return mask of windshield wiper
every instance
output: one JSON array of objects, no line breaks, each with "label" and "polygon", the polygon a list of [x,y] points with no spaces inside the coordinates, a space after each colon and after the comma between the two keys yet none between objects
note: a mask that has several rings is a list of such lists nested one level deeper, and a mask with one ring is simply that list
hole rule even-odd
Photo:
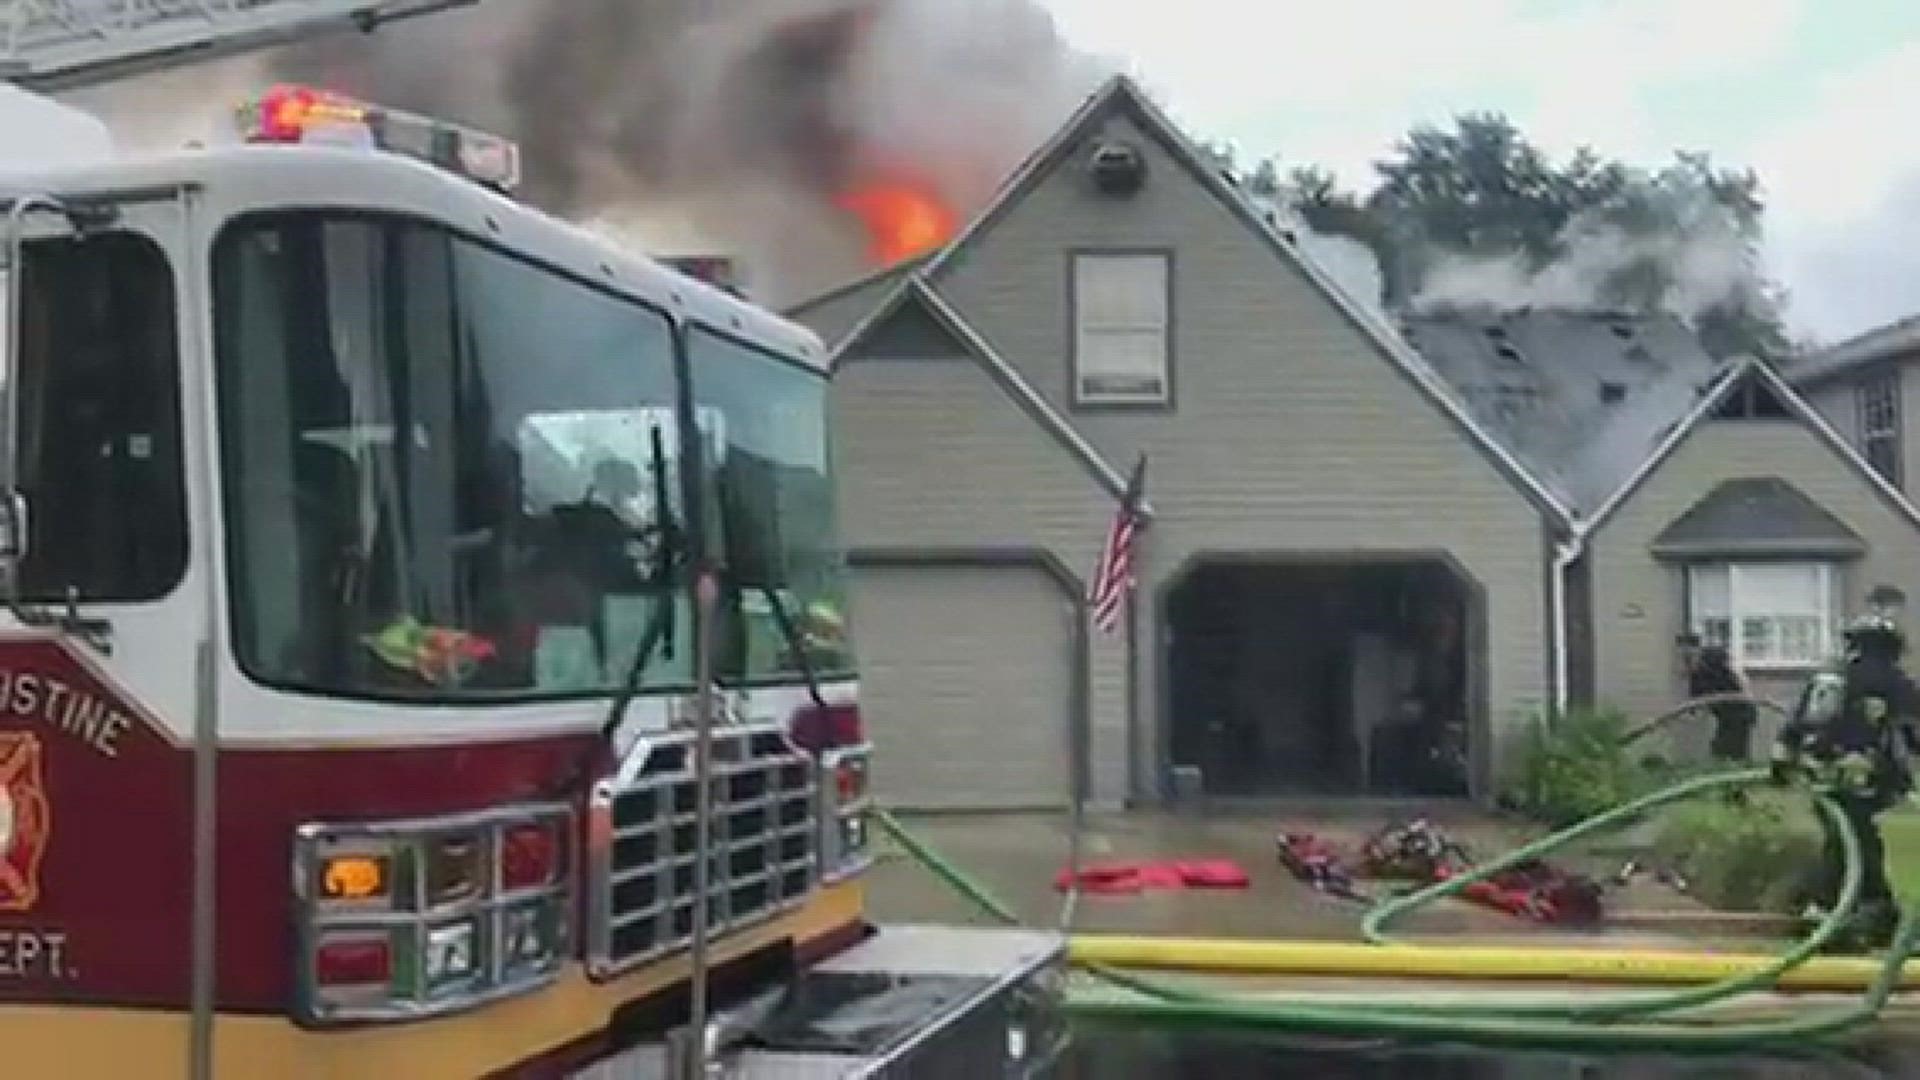
[{"label": "windshield wiper", "polygon": [[[621,686],[611,703],[601,731],[602,744],[612,739],[632,701],[642,689],[645,671],[656,651],[669,658],[673,655],[670,631],[675,627],[677,605],[671,591],[665,591],[662,601],[656,608],[643,632]],[[650,470],[654,486],[656,545],[653,585],[668,586],[684,548],[671,508],[661,430],[657,424],[650,428]]]},{"label": "windshield wiper", "polygon": [[656,546],[650,584],[656,587],[660,599],[642,632],[625,675],[610,705],[593,748],[584,756],[571,786],[578,787],[586,781],[598,751],[613,741],[628,708],[644,687],[646,669],[656,653],[671,658],[673,654],[672,632],[676,627],[677,597],[669,585],[684,556],[686,545],[671,508],[662,435],[658,424],[650,427],[650,470],[654,488]]}]

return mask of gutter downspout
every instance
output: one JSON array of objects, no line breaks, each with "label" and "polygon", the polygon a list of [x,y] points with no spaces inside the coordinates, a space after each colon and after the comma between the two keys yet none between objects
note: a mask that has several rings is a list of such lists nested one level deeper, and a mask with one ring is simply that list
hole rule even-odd
[{"label": "gutter downspout", "polygon": [[1570,701],[1570,615],[1568,608],[1568,575],[1572,565],[1585,554],[1585,532],[1576,527],[1568,539],[1556,542],[1550,584],[1550,605],[1553,611],[1551,655],[1552,669],[1552,699],[1555,716],[1564,716]]}]

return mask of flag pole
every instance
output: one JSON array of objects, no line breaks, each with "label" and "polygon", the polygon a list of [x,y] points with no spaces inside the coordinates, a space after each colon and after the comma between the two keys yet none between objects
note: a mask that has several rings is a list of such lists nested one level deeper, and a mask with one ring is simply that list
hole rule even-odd
[{"label": "flag pole", "polygon": [[[1070,726],[1070,815],[1067,894],[1060,913],[1059,927],[1062,934],[1071,932],[1081,891],[1086,805],[1090,795],[1092,700],[1082,700],[1083,707],[1074,711]],[[1124,529],[1137,530],[1139,505],[1143,502],[1147,456],[1141,453],[1127,485],[1109,539],[1089,586],[1088,599],[1096,595],[1109,558],[1115,554],[1111,542]],[[1131,552],[1127,554],[1128,571],[1121,601],[1121,613],[1127,628],[1128,647],[1132,649],[1136,593]],[[1094,604],[1086,603],[1083,617],[1077,620],[1076,634],[1083,657],[1091,653],[1092,628],[1088,625],[1096,616]],[[1131,685],[1126,689],[1130,699],[1137,688]],[[1090,697],[1091,685],[1082,690]]]}]

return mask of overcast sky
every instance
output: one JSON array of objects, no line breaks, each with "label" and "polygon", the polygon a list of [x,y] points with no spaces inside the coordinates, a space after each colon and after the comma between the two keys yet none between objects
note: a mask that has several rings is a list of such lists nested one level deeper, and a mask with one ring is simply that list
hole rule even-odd
[{"label": "overcast sky", "polygon": [[[1196,135],[1234,140],[1246,152],[1329,166],[1350,184],[1370,178],[1369,164],[1414,122],[1444,123],[1455,111],[1503,110],[1549,149],[1562,154],[1581,143],[1637,163],[1658,164],[1677,148],[1710,150],[1722,163],[1756,167],[1769,191],[1769,263],[1791,291],[1794,328],[1831,340],[1920,310],[1920,32],[1920,0],[1182,0],[1169,4],[1106,0],[1039,0],[1054,11],[1065,33],[1080,47],[1118,59],[1143,79]],[[20,162],[99,155],[107,145],[104,129],[0,86],[0,170]]]},{"label": "overcast sky", "polygon": [[1659,164],[1676,148],[1707,150],[1727,165],[1752,165],[1770,193],[1768,261],[1793,294],[1794,327],[1831,340],[1920,310],[1920,4],[1915,0],[1467,0],[1183,0],[1169,5],[1118,0],[1044,0],[1078,45],[1124,59],[1195,134],[1232,139],[1244,152],[1325,164],[1351,184],[1369,178],[1368,164],[1415,122],[1443,123],[1455,111],[1502,110],[1550,150],[1563,153],[1582,143],[1636,163]]}]

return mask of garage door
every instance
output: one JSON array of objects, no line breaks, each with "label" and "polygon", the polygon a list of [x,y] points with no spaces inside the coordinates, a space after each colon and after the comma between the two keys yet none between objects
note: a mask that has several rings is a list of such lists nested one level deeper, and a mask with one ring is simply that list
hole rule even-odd
[{"label": "garage door", "polygon": [[875,750],[875,789],[885,804],[906,808],[1055,807],[1070,799],[1068,738],[1072,680],[1071,607],[1055,583],[1038,570],[1007,568],[861,568],[854,573],[853,620],[861,667],[863,712]]}]

